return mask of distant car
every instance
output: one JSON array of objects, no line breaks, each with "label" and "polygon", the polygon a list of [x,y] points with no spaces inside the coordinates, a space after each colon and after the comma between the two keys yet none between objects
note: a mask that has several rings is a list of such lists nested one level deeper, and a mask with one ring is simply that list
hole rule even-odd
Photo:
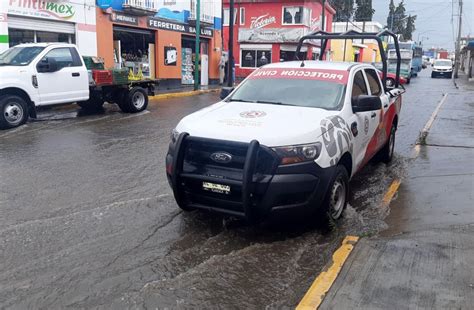
[{"label": "distant car", "polygon": [[433,66],[432,64],[433,68],[431,75],[432,78],[439,77],[439,76],[444,77],[451,78],[452,76],[453,66],[453,62],[449,59],[438,59],[434,61]]},{"label": "distant car", "polygon": [[[388,72],[387,75],[387,81],[386,79],[387,86],[392,88],[395,87],[396,78],[396,74],[395,74]],[[407,80],[403,77],[401,75],[399,81],[402,85],[407,83]],[[382,70],[377,69],[377,71],[381,79],[383,80],[384,75]]]}]

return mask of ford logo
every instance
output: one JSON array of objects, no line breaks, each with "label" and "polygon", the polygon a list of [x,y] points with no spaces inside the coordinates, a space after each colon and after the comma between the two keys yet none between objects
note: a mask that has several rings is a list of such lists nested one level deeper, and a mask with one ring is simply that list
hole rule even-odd
[{"label": "ford logo", "polygon": [[232,158],[232,155],[226,152],[217,152],[212,154],[211,153],[210,157],[213,161],[219,163],[223,163],[225,164],[231,162]]}]

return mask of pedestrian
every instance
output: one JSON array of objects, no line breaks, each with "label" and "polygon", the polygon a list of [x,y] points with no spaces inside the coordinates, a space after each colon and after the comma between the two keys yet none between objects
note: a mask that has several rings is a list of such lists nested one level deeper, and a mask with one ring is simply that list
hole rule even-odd
[{"label": "pedestrian", "polygon": [[235,83],[235,59],[233,56],[231,60],[232,76],[232,82],[234,86]]},{"label": "pedestrian", "polygon": [[222,54],[219,63],[219,81],[221,86],[224,83],[225,71],[226,58],[223,52]]}]

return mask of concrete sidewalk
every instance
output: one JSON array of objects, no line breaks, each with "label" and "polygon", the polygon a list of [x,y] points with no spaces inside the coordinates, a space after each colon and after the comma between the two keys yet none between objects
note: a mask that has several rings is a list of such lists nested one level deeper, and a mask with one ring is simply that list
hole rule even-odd
[{"label": "concrete sidewalk", "polygon": [[426,145],[422,145],[418,157],[412,162],[409,174],[402,182],[396,199],[390,204],[391,213],[386,220],[389,228],[379,236],[360,240],[321,305],[322,309],[472,309],[474,304],[474,111],[474,85],[459,78],[457,90],[453,87],[432,126],[426,140]]}]

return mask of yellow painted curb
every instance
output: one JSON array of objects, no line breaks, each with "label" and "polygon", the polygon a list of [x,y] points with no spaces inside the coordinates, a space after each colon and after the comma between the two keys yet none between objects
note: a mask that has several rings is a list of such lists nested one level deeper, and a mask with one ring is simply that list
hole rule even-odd
[{"label": "yellow painted curb", "polygon": [[182,92],[173,93],[159,94],[154,96],[150,96],[149,99],[152,100],[157,100],[175,98],[192,96],[206,93],[217,92],[220,90],[218,89],[211,89],[207,90],[201,90]]},{"label": "yellow painted curb", "polygon": [[401,183],[401,180],[397,179],[398,180],[394,180],[390,186],[387,192],[384,196],[382,203],[382,206],[388,206],[393,198],[399,187]]},{"label": "yellow painted curb", "polygon": [[329,290],[336,279],[349,255],[360,238],[356,236],[346,236],[342,243],[341,247],[333,254],[333,263],[327,270],[322,272],[315,280],[299,304],[296,308],[298,310],[317,309],[322,302],[325,295]]}]

